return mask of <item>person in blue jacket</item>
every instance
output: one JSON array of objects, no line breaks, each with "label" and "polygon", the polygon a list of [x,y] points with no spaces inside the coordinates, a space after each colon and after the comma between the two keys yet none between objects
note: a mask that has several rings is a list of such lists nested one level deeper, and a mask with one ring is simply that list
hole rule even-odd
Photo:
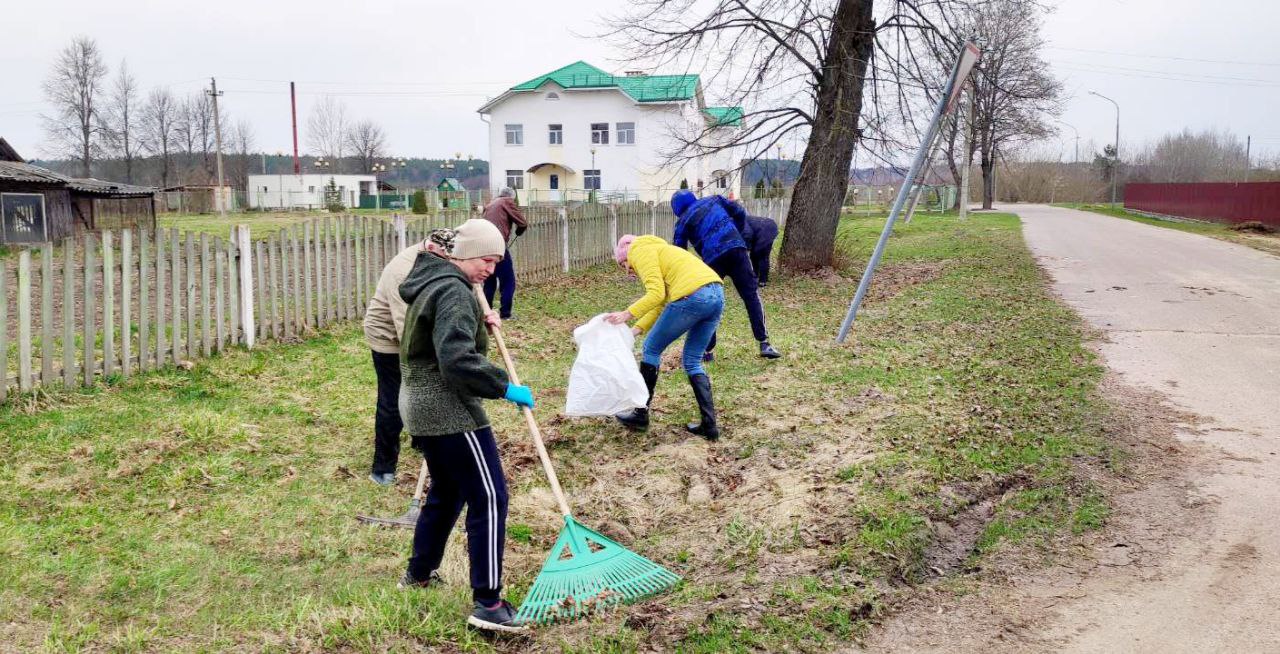
[{"label": "person in blue jacket", "polygon": [[[689,190],[681,189],[672,196],[671,204],[673,212],[677,217],[671,244],[683,248],[691,244],[704,262],[722,277],[729,277],[746,308],[754,337],[759,341],[760,356],[767,359],[781,358],[781,353],[769,343],[763,307],[758,294],[757,283],[747,244],[742,235],[746,227],[747,214],[741,205],[718,195],[699,199]],[[710,360],[710,350],[715,341],[714,336],[705,359]]]},{"label": "person in blue jacket", "polygon": [[770,267],[770,258],[774,243],[779,233],[779,228],[777,222],[769,218],[748,215],[745,222],[745,229],[742,234],[749,250],[759,289],[767,286]]}]

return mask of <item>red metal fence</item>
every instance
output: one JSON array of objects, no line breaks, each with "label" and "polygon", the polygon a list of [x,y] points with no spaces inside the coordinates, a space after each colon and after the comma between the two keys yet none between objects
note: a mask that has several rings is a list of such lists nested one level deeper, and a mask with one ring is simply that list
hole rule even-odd
[{"label": "red metal fence", "polygon": [[1129,183],[1124,188],[1124,208],[1167,215],[1231,223],[1258,221],[1280,228],[1280,182],[1254,182],[1250,183]]}]

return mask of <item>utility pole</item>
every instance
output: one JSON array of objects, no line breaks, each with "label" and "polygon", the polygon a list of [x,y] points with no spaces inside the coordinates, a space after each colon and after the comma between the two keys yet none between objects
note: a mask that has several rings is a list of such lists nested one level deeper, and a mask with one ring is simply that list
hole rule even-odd
[{"label": "utility pole", "polygon": [[222,155],[222,144],[220,126],[220,117],[218,105],[218,99],[222,94],[216,90],[216,78],[211,78],[211,90],[205,92],[212,97],[215,128],[216,149],[217,189],[217,202],[220,216],[225,218],[226,212],[224,192],[224,181]]}]

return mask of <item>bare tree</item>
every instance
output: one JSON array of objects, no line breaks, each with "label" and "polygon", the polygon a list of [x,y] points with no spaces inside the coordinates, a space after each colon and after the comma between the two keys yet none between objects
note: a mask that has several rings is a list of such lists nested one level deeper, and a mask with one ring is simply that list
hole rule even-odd
[{"label": "bare tree", "polygon": [[1164,135],[1153,145],[1147,146],[1135,159],[1136,169],[1131,176],[1135,180],[1140,178],[1156,182],[1185,182],[1237,181],[1243,178],[1247,166],[1245,144],[1233,133],[1211,129],[1196,134],[1185,128],[1181,133]]},{"label": "bare tree", "polygon": [[994,173],[997,157],[1022,145],[1052,134],[1055,130],[1045,119],[1060,112],[1061,83],[1052,76],[1041,55],[1044,44],[1040,34],[1040,6],[1023,0],[990,0],[976,7],[970,23],[974,34],[983,47],[983,56],[974,71],[973,145],[979,154],[983,183],[983,208],[990,209],[994,200]]},{"label": "bare tree", "polygon": [[43,87],[45,97],[54,108],[55,116],[42,116],[49,145],[49,154],[55,157],[76,160],[80,162],[80,175],[90,178],[93,159],[102,153],[106,128],[99,107],[103,81],[108,72],[95,40],[80,35],[61,51]]},{"label": "bare tree", "polygon": [[134,161],[138,158],[139,142],[139,128],[138,130],[140,104],[139,91],[135,78],[130,74],[126,62],[122,61],[118,73],[111,86],[107,116],[108,135],[112,153],[124,163],[125,182],[134,183]]},{"label": "bare tree", "polygon": [[248,176],[252,168],[252,158],[250,152],[254,146],[255,136],[251,124],[247,121],[242,119],[235,122],[228,131],[224,132],[227,136],[226,145],[231,155],[229,169],[231,185],[248,193]]},{"label": "bare tree", "polygon": [[[793,193],[781,252],[783,267],[801,271],[832,265],[838,216],[848,187],[853,148],[873,131],[882,143],[891,144],[890,122],[910,123],[914,117],[904,96],[911,89],[900,69],[920,66],[919,57],[928,60],[928,49],[919,49],[918,42],[951,38],[948,15],[960,0],[883,0],[881,19],[876,21],[874,0],[715,0],[707,4],[692,0],[638,0],[633,11],[616,19],[620,27],[611,33],[639,60],[666,67],[680,63],[703,71],[727,91],[719,95],[724,104],[744,106],[743,127],[731,140],[716,139],[714,123],[680,143],[680,155],[692,158],[731,148],[743,148],[746,162],[760,158],[793,134],[808,137]],[[864,88],[872,94],[872,117],[864,120]],[[898,90],[897,103],[879,97],[889,86]]]},{"label": "bare tree", "polygon": [[[200,182],[207,183],[213,178],[213,168],[211,162],[213,109],[211,99],[203,90],[189,95],[178,103],[178,114],[175,126],[175,140],[186,156],[184,162],[189,174],[199,168],[201,172],[197,177]],[[199,164],[195,163],[198,154],[201,158]]]},{"label": "bare tree", "polygon": [[333,165],[335,174],[341,172],[341,161],[346,150],[347,132],[347,118],[345,105],[331,96],[325,95],[312,109],[307,122],[308,129],[307,142],[310,149],[330,159]]},{"label": "bare tree", "polygon": [[366,119],[352,125],[347,132],[346,144],[347,150],[358,159],[361,172],[368,174],[372,172],[372,166],[377,158],[384,156],[386,139],[383,129],[377,124],[371,120]]},{"label": "bare tree", "polygon": [[158,88],[151,91],[142,113],[141,134],[143,148],[152,155],[159,157],[161,172],[161,187],[168,187],[172,170],[172,154],[177,145],[176,132],[181,110],[180,104],[167,88]]}]

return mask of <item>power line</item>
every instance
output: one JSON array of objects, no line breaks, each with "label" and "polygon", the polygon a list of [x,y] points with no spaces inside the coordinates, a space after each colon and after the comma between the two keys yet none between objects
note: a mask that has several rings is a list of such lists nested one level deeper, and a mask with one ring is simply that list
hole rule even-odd
[{"label": "power line", "polygon": [[1180,61],[1204,63],[1274,67],[1280,67],[1280,63],[1270,62],[1256,62],[1225,60],[1204,59],[1172,56],[1132,53],[1067,47],[1063,46],[1045,46],[1049,49],[1112,55]]},{"label": "power line", "polygon": [[1244,88],[1278,88],[1280,84],[1262,84],[1219,81],[1211,79],[1199,79],[1183,77],[1130,73],[1086,67],[1076,67],[1059,64],[1059,67],[1072,72],[1082,72],[1121,76],[1133,78],[1150,79],[1169,81],[1197,83]]},{"label": "power line", "polygon": [[444,87],[469,85],[474,86],[507,86],[507,83],[499,82],[481,82],[475,81],[453,82],[404,82],[400,81],[392,82],[329,81],[284,80],[253,78],[223,77],[228,80],[252,82],[257,83],[279,83],[286,84],[292,82],[299,84],[360,86],[384,86],[388,84],[394,84],[400,86],[444,86]]},{"label": "power line", "polygon": [[1274,85],[1280,85],[1280,80],[1273,80],[1253,78],[1245,78],[1219,75],[1174,71],[1134,68],[1089,62],[1063,61],[1061,63],[1079,66],[1118,70],[1123,71],[1135,72],[1194,78],[1219,79],[1223,80],[1249,82]]}]

